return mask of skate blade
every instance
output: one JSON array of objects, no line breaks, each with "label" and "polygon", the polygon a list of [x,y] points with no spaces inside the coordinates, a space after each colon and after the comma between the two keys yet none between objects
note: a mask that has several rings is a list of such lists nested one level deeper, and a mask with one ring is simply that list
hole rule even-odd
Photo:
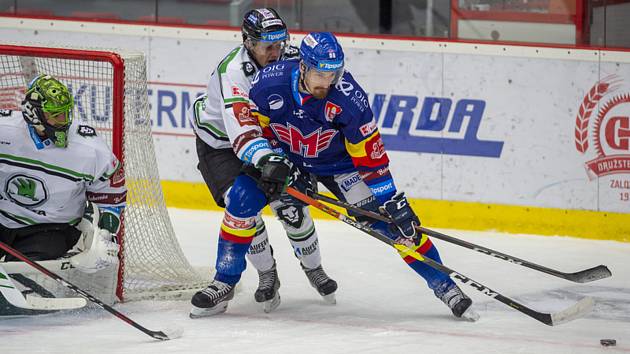
[{"label": "skate blade", "polygon": [[271,300],[263,302],[263,310],[265,313],[269,313],[274,310],[280,305],[281,301],[280,295],[277,291],[275,295]]},{"label": "skate blade", "polygon": [[336,304],[336,297],[334,291],[333,293],[326,295],[322,295],[322,297],[325,302],[329,304],[334,305]]},{"label": "skate blade", "polygon": [[210,308],[200,308],[193,305],[191,310],[189,316],[192,319],[207,317],[219,314],[225,312],[228,304],[227,301]]}]

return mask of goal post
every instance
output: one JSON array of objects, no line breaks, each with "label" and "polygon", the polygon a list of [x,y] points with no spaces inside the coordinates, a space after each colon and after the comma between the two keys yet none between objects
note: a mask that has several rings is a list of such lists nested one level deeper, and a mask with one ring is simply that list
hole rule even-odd
[{"label": "goal post", "polygon": [[126,301],[151,298],[176,298],[205,287],[209,280],[209,274],[201,274],[191,266],[181,250],[168,215],[161,187],[152,137],[147,87],[146,61],[143,53],[120,50],[109,51],[12,45],[0,45],[0,109],[19,110],[28,82],[38,74],[50,74],[68,86],[75,100],[73,115],[75,121],[93,126],[104,139],[121,162],[128,192],[127,203],[119,236],[121,245],[121,260],[115,293],[120,301]]}]

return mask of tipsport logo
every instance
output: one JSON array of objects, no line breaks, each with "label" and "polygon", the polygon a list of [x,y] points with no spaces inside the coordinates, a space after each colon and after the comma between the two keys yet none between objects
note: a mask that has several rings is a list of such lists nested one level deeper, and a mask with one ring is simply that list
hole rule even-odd
[{"label": "tipsport logo", "polygon": [[630,173],[630,92],[618,92],[622,86],[622,80],[615,76],[609,76],[595,83],[585,96],[580,104],[576,117],[575,132],[575,147],[580,154],[591,157],[585,163],[585,167],[589,180],[608,175]]},{"label": "tipsport logo", "polygon": [[441,154],[500,158],[504,143],[503,141],[483,140],[477,136],[483,121],[486,102],[482,100],[468,99],[453,100],[449,98],[439,97],[425,97],[422,102],[416,96],[395,95],[375,94],[372,103],[372,109],[378,120],[378,125],[383,140],[388,150],[419,152]]}]

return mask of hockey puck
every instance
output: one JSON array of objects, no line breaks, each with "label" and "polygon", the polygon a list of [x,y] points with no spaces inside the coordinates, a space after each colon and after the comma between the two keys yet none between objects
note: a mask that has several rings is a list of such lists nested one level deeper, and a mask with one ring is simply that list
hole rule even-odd
[{"label": "hockey puck", "polygon": [[606,347],[611,346],[616,346],[616,340],[614,339],[601,339],[600,342],[601,345]]}]

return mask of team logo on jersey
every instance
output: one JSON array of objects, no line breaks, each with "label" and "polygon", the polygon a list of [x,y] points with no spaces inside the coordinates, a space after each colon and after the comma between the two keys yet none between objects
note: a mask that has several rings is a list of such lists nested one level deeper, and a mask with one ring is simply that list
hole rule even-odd
[{"label": "team logo on jersey", "polygon": [[332,129],[324,130],[323,133],[321,127],[315,131],[305,136],[298,128],[290,124],[287,126],[277,123],[272,123],[271,127],[275,134],[282,142],[290,146],[291,152],[307,158],[313,158],[318,157],[319,153],[327,149],[330,145],[334,136],[339,132]]},{"label": "team logo on jersey", "polygon": [[255,68],[253,64],[249,62],[244,62],[242,65],[242,69],[244,73],[246,76],[250,76],[254,74],[255,72]]},{"label": "team logo on jersey", "polygon": [[96,130],[93,128],[89,126],[85,125],[79,125],[77,129],[77,134],[84,137],[92,137],[97,135]]},{"label": "team logo on jersey", "polygon": [[283,107],[284,103],[283,97],[277,94],[273,94],[268,97],[268,101],[269,107],[272,110],[277,110]]},{"label": "team logo on jersey", "polygon": [[370,143],[366,144],[366,151],[369,155],[372,160],[378,160],[385,156],[385,151],[382,139],[378,138],[375,142],[374,140],[370,145]]},{"label": "team logo on jersey", "polygon": [[324,113],[326,121],[332,122],[334,118],[342,112],[342,108],[340,106],[333,103],[329,101],[327,101],[325,107]]},{"label": "team logo on jersey", "polygon": [[5,186],[5,193],[12,201],[21,206],[26,207],[34,207],[43,204],[48,198],[48,193],[43,181],[38,178],[21,174],[17,174],[9,178]]},{"label": "team logo on jersey", "polygon": [[250,109],[248,104],[240,102],[238,103],[234,103],[232,109],[233,107],[233,112],[240,126],[252,125],[256,125],[256,120],[251,114]]},{"label": "team logo on jersey", "polygon": [[371,119],[373,120],[361,126],[359,129],[363,136],[366,137],[370,136],[376,129],[377,127],[376,123],[374,119]]},{"label": "team logo on jersey", "polygon": [[[621,87],[621,81],[614,75],[596,83],[584,97],[576,115],[575,138],[575,147],[582,154],[586,154],[589,148],[589,133],[590,131],[596,157],[586,162],[585,166],[589,179],[607,175],[630,173],[630,93],[612,95],[612,93]],[[592,113],[598,108],[599,110],[591,125],[590,123]]]},{"label": "team logo on jersey", "polygon": [[4,109],[0,109],[0,116],[5,117],[11,116],[12,112],[11,110]]}]

